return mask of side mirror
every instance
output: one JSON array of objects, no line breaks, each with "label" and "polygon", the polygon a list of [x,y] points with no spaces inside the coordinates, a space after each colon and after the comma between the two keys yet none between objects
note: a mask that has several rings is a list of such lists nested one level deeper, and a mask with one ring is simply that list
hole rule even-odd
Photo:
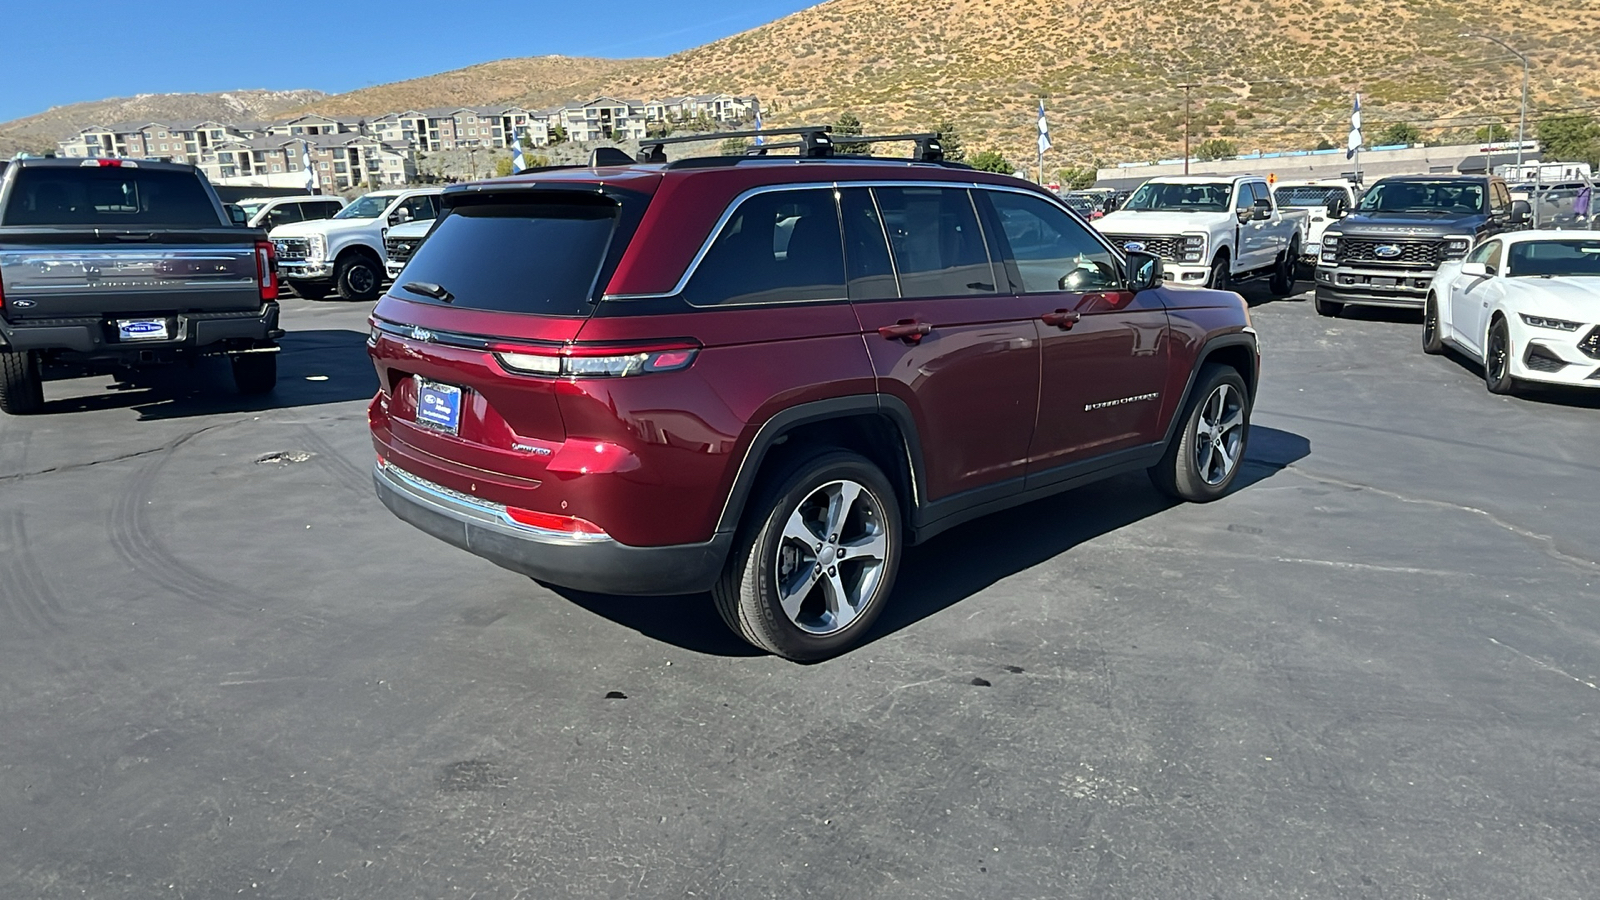
[{"label": "side mirror", "polygon": [[248,224],[248,216],[244,209],[234,204],[225,204],[230,221],[235,226],[244,226]]},{"label": "side mirror", "polygon": [[1532,209],[1528,201],[1524,200],[1514,200],[1511,209],[1511,220],[1513,224],[1522,225],[1529,223],[1532,217]]},{"label": "side mirror", "polygon": [[1245,224],[1251,221],[1254,217],[1254,208],[1236,209],[1236,215],[1237,219],[1240,224]]},{"label": "side mirror", "polygon": [[1129,289],[1136,293],[1154,288],[1162,285],[1164,281],[1164,268],[1162,259],[1157,255],[1142,251],[1126,251],[1126,260],[1129,276],[1128,281]]},{"label": "side mirror", "polygon": [[1464,262],[1461,266],[1461,274],[1471,277],[1478,278],[1482,278],[1489,277],[1490,273],[1486,264],[1482,262]]},{"label": "side mirror", "polygon": [[1262,198],[1254,201],[1253,207],[1254,213],[1253,218],[1257,220],[1269,220],[1272,216],[1272,204],[1270,200]]},{"label": "side mirror", "polygon": [[1331,219],[1341,219],[1345,217],[1349,214],[1349,207],[1348,200],[1342,196],[1334,196],[1328,202],[1326,206],[1327,215]]}]

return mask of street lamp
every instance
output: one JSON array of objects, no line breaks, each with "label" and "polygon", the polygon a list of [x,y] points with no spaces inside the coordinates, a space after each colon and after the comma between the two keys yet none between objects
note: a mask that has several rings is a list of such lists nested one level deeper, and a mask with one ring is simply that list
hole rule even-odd
[{"label": "street lamp", "polygon": [[1462,33],[1458,36],[1465,38],[1476,38],[1486,40],[1498,45],[1520,59],[1524,68],[1519,124],[1517,156],[1517,163],[1519,174],[1523,163],[1523,144],[1525,140],[1525,134],[1529,72],[1529,60],[1524,54],[1516,50],[1502,40],[1489,35],[1470,33]]}]

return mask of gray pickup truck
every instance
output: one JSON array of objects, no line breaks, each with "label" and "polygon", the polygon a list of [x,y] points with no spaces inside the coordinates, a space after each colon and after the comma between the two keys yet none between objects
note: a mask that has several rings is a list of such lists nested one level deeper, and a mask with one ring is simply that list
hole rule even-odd
[{"label": "gray pickup truck", "polygon": [[43,369],[48,365],[125,374],[133,368],[221,355],[230,357],[234,381],[242,394],[266,393],[275,387],[279,329],[278,284],[273,247],[263,232],[233,223],[207,180],[192,166],[148,161],[93,159],[14,159],[0,174],[0,410],[10,414],[36,413],[43,407]]}]

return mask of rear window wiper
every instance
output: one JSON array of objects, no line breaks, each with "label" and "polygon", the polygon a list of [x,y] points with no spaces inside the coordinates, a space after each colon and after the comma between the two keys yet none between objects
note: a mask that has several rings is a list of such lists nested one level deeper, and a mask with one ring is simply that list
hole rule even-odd
[{"label": "rear window wiper", "polygon": [[402,289],[414,293],[433,298],[446,303],[454,302],[454,295],[442,286],[436,283],[426,282],[408,282],[402,285]]}]

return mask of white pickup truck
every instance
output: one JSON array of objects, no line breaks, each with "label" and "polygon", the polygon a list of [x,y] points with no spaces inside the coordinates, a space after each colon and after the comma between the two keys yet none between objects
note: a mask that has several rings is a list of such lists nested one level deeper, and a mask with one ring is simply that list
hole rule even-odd
[{"label": "white pickup truck", "polygon": [[1122,208],[1092,223],[1118,247],[1154,253],[1164,260],[1165,277],[1175,283],[1224,289],[1244,280],[1268,277],[1272,294],[1283,297],[1294,291],[1297,262],[1307,219],[1305,210],[1280,210],[1272,198],[1267,181],[1260,176],[1173,176],[1153,178],[1137,189]]},{"label": "white pickup truck", "polygon": [[1337,219],[1329,214],[1334,201],[1342,201],[1343,210],[1353,210],[1360,197],[1354,186],[1345,179],[1331,180],[1278,182],[1273,189],[1273,199],[1281,209],[1304,209],[1308,216],[1306,229],[1302,236],[1299,261],[1308,278],[1314,270],[1320,255],[1323,236],[1329,225]]},{"label": "white pickup truck", "polygon": [[409,222],[435,219],[438,212],[438,197],[443,188],[377,191],[362,196],[330,219],[293,223],[274,228],[269,235],[277,251],[279,272],[301,297],[316,300],[336,290],[344,300],[371,300],[377,298],[385,273],[385,238],[389,228]]},{"label": "white pickup truck", "polygon": [[401,272],[434,223],[432,220],[418,220],[398,225],[390,229],[385,238],[385,263],[387,276],[392,281],[398,278]]}]

